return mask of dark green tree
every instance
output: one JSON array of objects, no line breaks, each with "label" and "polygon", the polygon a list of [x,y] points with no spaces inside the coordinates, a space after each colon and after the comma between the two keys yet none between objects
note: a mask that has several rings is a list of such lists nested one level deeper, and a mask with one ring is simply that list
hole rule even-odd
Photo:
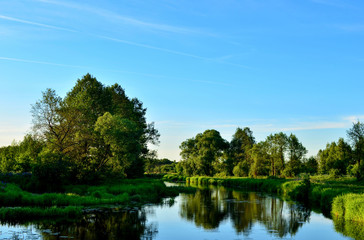
[{"label": "dark green tree", "polygon": [[270,156],[270,166],[271,164],[270,171],[270,175],[275,176],[281,175],[284,169],[285,165],[285,153],[287,149],[288,145],[288,139],[287,135],[282,132],[279,132],[281,133],[272,134],[267,137],[266,141],[268,153]]},{"label": "dark green tree", "polygon": [[286,167],[284,171],[286,176],[297,176],[302,170],[302,160],[305,155],[308,151],[306,149],[294,134],[290,134],[290,135],[288,139],[288,148],[287,146],[288,154],[288,159],[289,159],[286,165]]},{"label": "dark green tree", "polygon": [[248,176],[252,163],[252,159],[250,155],[250,150],[255,143],[255,139],[251,130],[247,127],[243,129],[237,128],[230,143],[229,154],[229,158],[230,160],[227,165],[228,175],[232,175],[232,172],[236,176]]},{"label": "dark green tree", "polygon": [[360,179],[364,178],[364,167],[362,163],[362,161],[364,158],[364,124],[359,121],[355,123],[354,122],[352,128],[347,131],[347,135],[351,143],[353,151],[353,160],[356,166],[355,165],[356,171],[356,176],[359,180]]},{"label": "dark green tree", "polygon": [[182,159],[185,161],[186,173],[191,173],[194,175],[202,175],[211,176],[221,171],[220,167],[224,164],[224,152],[228,149],[229,145],[227,141],[223,139],[218,131],[214,130],[207,130],[203,133],[197,134],[195,138],[187,139],[186,141],[182,142],[180,146]]}]

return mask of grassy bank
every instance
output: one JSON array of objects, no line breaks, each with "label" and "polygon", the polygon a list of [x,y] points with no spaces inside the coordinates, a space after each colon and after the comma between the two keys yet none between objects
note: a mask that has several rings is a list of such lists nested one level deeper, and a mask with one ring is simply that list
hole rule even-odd
[{"label": "grassy bank", "polygon": [[113,182],[95,186],[83,185],[65,186],[66,191],[63,193],[50,193],[36,194],[22,190],[19,186],[9,183],[0,183],[0,190],[0,220],[5,221],[17,219],[23,219],[54,218],[62,216],[67,216],[74,218],[81,215],[83,209],[89,207],[115,205],[120,205],[124,206],[131,205],[139,205],[147,203],[159,203],[163,198],[176,196],[181,192],[190,192],[194,189],[183,187],[166,187],[162,181],[157,179],[135,179],[133,180],[122,180],[118,182]]},{"label": "grassy bank", "polygon": [[[222,185],[226,187],[239,188],[243,188],[249,190],[266,192],[280,195],[289,198],[293,200],[304,201],[310,204],[313,208],[318,208],[327,216],[333,215],[337,217],[360,222],[364,222],[364,186],[363,182],[358,182],[353,178],[336,178],[334,179],[329,176],[315,176],[310,179],[291,179],[269,178],[256,179],[250,178],[242,178],[232,177],[226,178],[204,177],[187,177],[185,182],[196,184],[204,184]],[[163,178],[169,179],[168,175]],[[170,178],[176,178],[175,176]]]}]

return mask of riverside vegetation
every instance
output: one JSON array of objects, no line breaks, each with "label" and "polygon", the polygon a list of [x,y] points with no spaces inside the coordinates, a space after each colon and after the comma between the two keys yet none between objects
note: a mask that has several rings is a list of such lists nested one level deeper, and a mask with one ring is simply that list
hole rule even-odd
[{"label": "riverside vegetation", "polygon": [[[32,106],[33,126],[31,133],[27,134],[22,141],[0,148],[0,178],[3,182],[0,187],[1,202],[0,219],[12,219],[41,218],[47,216],[79,216],[86,206],[93,206],[153,202],[164,196],[175,196],[177,192],[187,190],[182,188],[168,188],[157,179],[134,179],[143,177],[145,172],[153,174],[164,172],[175,173],[179,180],[185,179],[189,181],[239,187],[276,193],[295,199],[308,201],[314,206],[343,219],[363,222],[364,215],[363,211],[364,145],[364,124],[358,121],[347,132],[347,142],[342,138],[329,144],[315,156],[305,157],[307,150],[294,134],[277,133],[269,135],[264,141],[256,142],[252,131],[248,128],[237,128],[230,142],[222,138],[218,130],[210,129],[180,143],[182,161],[157,160],[154,152],[149,149],[148,145],[158,143],[159,134],[153,123],[146,123],[146,109],[140,99],[128,97],[120,85],[105,86],[89,74],[85,74],[63,98],[57,95],[55,90],[49,89],[42,93],[42,97]],[[312,177],[296,181],[291,179],[309,175]],[[325,174],[336,181],[331,181],[323,177]],[[165,179],[172,178],[168,174]]]},{"label": "riverside vegetation", "polygon": [[351,177],[345,177],[333,179],[329,176],[312,176],[311,179],[306,175],[301,179],[267,178],[255,178],[227,177],[210,177],[204,176],[184,177],[173,174],[167,174],[162,178],[167,181],[184,181],[189,184],[208,185],[220,185],[232,188],[241,188],[254,191],[259,191],[276,194],[290,199],[304,202],[314,208],[320,209],[326,216],[330,216],[350,221],[364,223],[364,185],[360,182],[356,181],[356,179]]}]

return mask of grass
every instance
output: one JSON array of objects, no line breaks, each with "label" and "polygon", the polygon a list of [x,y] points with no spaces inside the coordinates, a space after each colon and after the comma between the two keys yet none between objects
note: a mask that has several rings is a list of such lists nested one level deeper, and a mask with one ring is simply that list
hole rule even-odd
[{"label": "grass", "polygon": [[5,220],[42,218],[48,217],[52,218],[60,216],[69,216],[73,218],[78,216],[84,207],[111,205],[140,205],[146,203],[158,203],[165,197],[175,197],[181,192],[192,192],[196,189],[185,187],[166,187],[162,180],[154,179],[134,179],[132,180],[124,180],[117,182],[111,182],[96,186],[83,185],[65,186],[65,193],[52,193],[36,194],[22,190],[19,186],[9,183],[0,183],[0,190],[0,218],[1,222]]},{"label": "grass", "polygon": [[344,218],[342,219],[347,220],[364,223],[364,193],[360,194],[356,194],[350,193],[348,194],[342,195],[335,198],[333,202],[332,209],[332,215],[333,215],[339,218]]}]

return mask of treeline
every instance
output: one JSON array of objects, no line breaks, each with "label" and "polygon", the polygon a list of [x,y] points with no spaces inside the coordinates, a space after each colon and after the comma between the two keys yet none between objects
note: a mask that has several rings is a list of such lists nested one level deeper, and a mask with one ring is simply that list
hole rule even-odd
[{"label": "treeline", "polygon": [[32,133],[25,136],[23,141],[15,143],[10,146],[0,148],[0,169],[1,173],[17,172],[15,173],[32,172],[32,177],[36,183],[57,186],[66,182],[77,183],[89,183],[113,175],[131,178],[143,176],[145,159],[154,154],[149,150],[147,144],[158,142],[159,134],[152,124],[148,124],[145,117],[146,111],[141,101],[136,98],[129,98],[122,87],[117,84],[110,86],[105,86],[89,74],[76,81],[75,86],[62,98],[51,88],[42,93],[42,98],[32,106],[33,125]]},{"label": "treeline", "polygon": [[176,161],[172,161],[166,158],[161,159],[153,158],[146,158],[145,161],[145,173],[148,174],[160,174],[171,173],[175,173],[175,171]]},{"label": "treeline", "polygon": [[342,137],[337,142],[329,143],[325,149],[319,151],[316,157],[305,158],[307,150],[294,134],[288,135],[282,132],[267,136],[265,140],[260,142],[256,142],[252,131],[247,127],[243,129],[238,127],[230,142],[222,138],[219,132],[215,130],[207,130],[185,141],[180,145],[182,161],[178,162],[176,166],[176,172],[181,175],[190,176],[200,175],[209,176],[233,176],[244,177],[248,176],[252,177],[263,176],[286,177],[294,177],[301,173],[318,174],[330,174],[336,176],[349,174],[362,180],[364,173],[364,168],[360,161],[364,158],[364,123],[357,122],[353,124],[353,127],[347,131],[348,138],[351,144],[347,143]]}]

